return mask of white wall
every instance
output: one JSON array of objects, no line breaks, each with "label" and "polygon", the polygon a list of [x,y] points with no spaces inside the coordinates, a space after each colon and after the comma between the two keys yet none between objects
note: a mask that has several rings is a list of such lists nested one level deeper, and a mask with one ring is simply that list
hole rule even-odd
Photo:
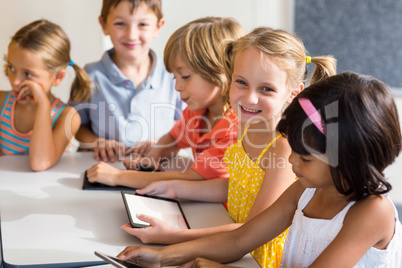
[{"label": "white wall", "polygon": [[[72,45],[71,57],[77,63],[82,66],[87,63],[99,60],[104,50],[110,47],[110,42],[108,38],[104,38],[98,23],[102,0],[0,0],[0,55],[6,54],[8,44],[12,35],[23,26],[35,20],[44,18],[60,25],[70,38]],[[163,48],[168,38],[177,28],[194,19],[206,16],[224,16],[236,18],[247,30],[263,25],[290,30],[292,29],[293,8],[293,0],[251,0],[247,1],[241,0],[163,0],[163,11],[166,19],[166,23],[158,38],[154,41],[153,48],[159,56],[163,56]],[[69,88],[75,73],[68,67],[68,76],[59,87],[53,89],[53,93],[66,101],[69,94]],[[10,86],[1,69],[0,76],[0,90],[9,90]]]},{"label": "white wall", "polygon": [[[35,20],[44,18],[56,23],[62,27],[69,37],[72,44],[71,58],[81,66],[86,63],[99,58],[103,50],[102,40],[103,39],[101,30],[97,23],[97,17],[100,11],[102,1],[96,0],[14,0],[10,1],[2,0],[0,3],[0,51],[1,55],[7,54],[7,47],[12,36],[19,29],[23,26]],[[63,98],[63,100],[67,100],[69,93],[69,88],[74,77],[74,73],[70,67],[67,78],[59,87],[52,90],[54,94]],[[9,90],[10,86],[8,80],[1,71],[0,80],[0,90]]]}]

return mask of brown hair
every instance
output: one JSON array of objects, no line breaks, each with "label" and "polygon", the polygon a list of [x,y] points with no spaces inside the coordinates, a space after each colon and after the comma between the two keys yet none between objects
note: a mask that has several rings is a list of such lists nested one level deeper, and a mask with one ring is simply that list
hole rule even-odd
[{"label": "brown hair", "polygon": [[235,20],[231,18],[211,17],[205,17],[190,22],[180,28],[173,33],[167,42],[164,52],[164,61],[166,68],[169,72],[173,72],[175,58],[178,54],[182,59],[195,73],[200,75],[205,80],[223,89],[226,79],[223,66],[223,60],[220,52],[222,41],[227,40],[232,40],[238,38],[244,34],[244,30],[240,24]]},{"label": "brown hair", "polygon": [[[229,93],[235,59],[238,54],[247,48],[253,47],[257,49],[261,52],[261,57],[268,56],[272,58],[279,67],[287,73],[287,84],[292,87],[297,86],[300,82],[304,83],[307,77],[307,73],[306,62],[307,52],[303,43],[297,36],[283,30],[274,29],[267,27],[258,27],[248,34],[236,40],[226,42],[224,46],[223,57],[225,61],[224,66],[227,79],[227,83],[225,87],[226,103],[224,109],[225,112],[230,110]],[[310,83],[314,83],[326,77],[336,74],[336,61],[334,57],[330,56],[322,56],[318,57],[311,57],[311,61],[316,67],[312,75]]]},{"label": "brown hair", "polygon": [[[66,68],[71,63],[70,52],[70,42],[67,36],[60,26],[46,20],[37,20],[21,28],[12,38],[10,44],[16,44],[22,48],[39,55],[43,58],[45,64],[49,71],[55,73],[62,69]],[[71,87],[70,96],[70,100],[82,102],[88,99],[91,93],[90,80],[86,72],[76,64],[71,65],[74,69],[76,75]],[[6,74],[7,76],[7,70],[5,70]]]},{"label": "brown hair", "polygon": [[131,8],[130,12],[134,12],[132,11],[139,6],[141,2],[145,3],[148,8],[152,10],[156,16],[159,22],[163,17],[161,0],[103,0],[102,8],[101,11],[101,15],[100,15],[104,23],[106,23],[108,15],[109,15],[111,9],[116,7],[120,2],[126,1],[130,3],[131,7]]}]

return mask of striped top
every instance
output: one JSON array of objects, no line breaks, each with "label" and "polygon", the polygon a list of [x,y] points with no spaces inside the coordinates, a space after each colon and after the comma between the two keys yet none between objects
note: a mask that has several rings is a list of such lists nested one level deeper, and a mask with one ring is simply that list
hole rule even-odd
[{"label": "striped top", "polygon": [[[11,90],[7,95],[0,113],[0,152],[6,155],[25,154],[29,154],[29,145],[31,138],[32,134],[32,130],[26,133],[21,133],[15,129],[14,123],[15,101],[16,96],[15,92]],[[56,99],[51,106],[51,115],[50,113],[52,128],[53,128],[56,121],[62,111],[66,105],[59,99]]]}]

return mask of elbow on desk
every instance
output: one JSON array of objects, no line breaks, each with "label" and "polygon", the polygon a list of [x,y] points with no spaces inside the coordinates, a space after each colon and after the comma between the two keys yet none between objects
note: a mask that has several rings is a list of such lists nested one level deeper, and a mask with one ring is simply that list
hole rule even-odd
[{"label": "elbow on desk", "polygon": [[30,159],[30,164],[32,171],[33,171],[37,172],[46,170],[52,166],[53,164],[49,161],[38,160]]}]

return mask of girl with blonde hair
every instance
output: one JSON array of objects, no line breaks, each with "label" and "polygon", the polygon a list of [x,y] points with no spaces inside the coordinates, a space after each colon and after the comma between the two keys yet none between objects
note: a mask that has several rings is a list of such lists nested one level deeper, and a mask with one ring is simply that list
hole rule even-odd
[{"label": "girl with blonde hair", "polygon": [[60,85],[66,74],[66,67],[72,67],[76,75],[71,87],[70,99],[81,101],[87,99],[90,94],[90,82],[86,72],[70,59],[70,42],[67,36],[60,26],[46,20],[37,20],[23,27],[13,36],[8,47],[8,53],[5,57],[5,73],[13,90],[9,91],[0,91],[0,101],[3,105],[0,114],[0,154],[6,155],[13,154],[29,154],[31,168],[35,171],[45,170],[52,166],[58,161],[68,145],[72,140],[80,125],[80,117],[73,108],[65,104],[51,93],[51,87]]},{"label": "girl with blonde hair", "polygon": [[[194,182],[172,181],[155,183],[137,192],[143,194],[157,195],[165,197],[217,202],[227,202],[228,211],[235,223],[211,228],[182,230],[170,227],[156,219],[141,215],[140,219],[151,223],[151,228],[138,230],[123,226],[124,230],[139,237],[142,241],[156,243],[177,243],[217,233],[236,229],[251,220],[274,203],[277,198],[295,181],[296,177],[288,160],[291,150],[288,143],[275,128],[282,116],[283,111],[296,95],[303,90],[307,74],[307,64],[311,62],[316,65],[310,83],[314,83],[336,73],[336,60],[331,56],[309,57],[301,40],[296,36],[282,30],[261,27],[238,39],[225,42],[223,55],[227,84],[225,88],[226,101],[225,106],[226,115],[233,110],[239,121],[238,141],[226,150],[224,159],[229,175],[229,180],[214,180],[202,182]],[[262,267],[279,267],[286,234],[286,230],[274,239],[254,250],[252,254]]]}]

